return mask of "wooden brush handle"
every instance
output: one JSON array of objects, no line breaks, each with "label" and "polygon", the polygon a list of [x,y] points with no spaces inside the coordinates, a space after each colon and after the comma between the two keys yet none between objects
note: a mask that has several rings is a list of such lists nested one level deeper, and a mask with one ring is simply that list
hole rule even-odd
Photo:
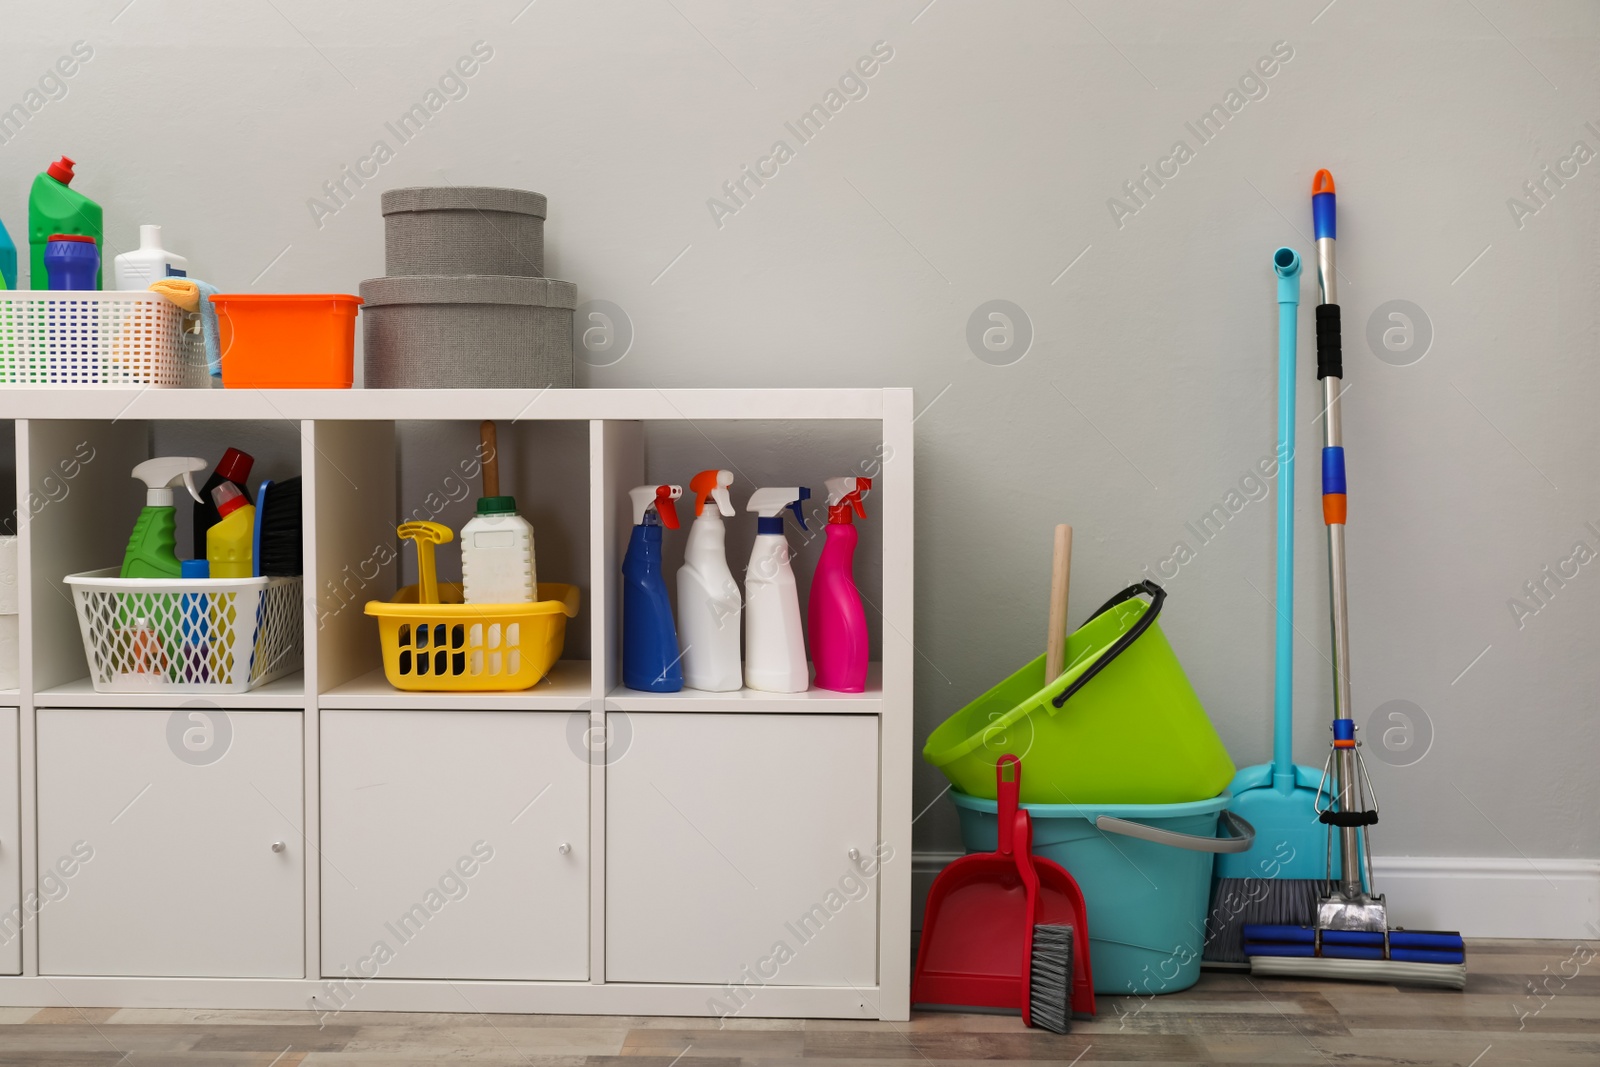
[{"label": "wooden brush handle", "polygon": [[491,420],[485,420],[480,424],[482,476],[482,495],[486,497],[499,496],[499,474],[496,424]]},{"label": "wooden brush handle", "polygon": [[1065,669],[1066,622],[1070,579],[1072,539],[1072,526],[1064,524],[1055,527],[1051,588],[1047,637],[1046,678],[1047,683],[1059,677]]}]

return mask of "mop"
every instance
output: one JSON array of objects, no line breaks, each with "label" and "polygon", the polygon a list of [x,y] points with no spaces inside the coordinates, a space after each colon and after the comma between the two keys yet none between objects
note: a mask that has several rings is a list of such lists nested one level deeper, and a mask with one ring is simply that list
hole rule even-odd
[{"label": "mop", "polygon": [[1260,924],[1244,926],[1245,951],[1253,974],[1428,984],[1463,990],[1466,983],[1463,941],[1458,933],[1393,930],[1389,928],[1385,896],[1373,892],[1369,831],[1378,821],[1378,806],[1361,758],[1351,708],[1345,554],[1346,484],[1339,400],[1343,374],[1335,274],[1335,207],[1333,178],[1323,169],[1313,179],[1313,208],[1321,301],[1317,309],[1318,374],[1324,393],[1323,510],[1328,539],[1335,717],[1331,750],[1318,787],[1318,819],[1328,827],[1328,866],[1333,869],[1334,837],[1338,839],[1340,857],[1338,881],[1318,903],[1313,926]]},{"label": "mop", "polygon": [[1292,738],[1294,513],[1295,485],[1296,354],[1301,261],[1294,249],[1278,248],[1273,257],[1279,312],[1278,494],[1276,552],[1276,604],[1273,761],[1240,769],[1230,785],[1230,810],[1256,827],[1255,843],[1242,853],[1218,855],[1204,955],[1206,965],[1246,966],[1241,927],[1255,923],[1306,925],[1313,921],[1318,899],[1328,891],[1324,828],[1317,819],[1317,770],[1294,763]]}]

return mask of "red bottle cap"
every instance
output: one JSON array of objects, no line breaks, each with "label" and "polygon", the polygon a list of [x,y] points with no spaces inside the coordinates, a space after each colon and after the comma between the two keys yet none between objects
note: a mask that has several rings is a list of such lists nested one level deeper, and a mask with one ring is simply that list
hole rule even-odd
[{"label": "red bottle cap", "polygon": [[235,448],[230,447],[225,451],[224,455],[217,465],[215,473],[227,480],[243,485],[247,482],[253,466],[253,456]]},{"label": "red bottle cap", "polygon": [[69,157],[63,156],[58,160],[47,167],[46,173],[52,178],[65,185],[69,185],[74,177],[75,162]]},{"label": "red bottle cap", "polygon": [[843,494],[837,504],[830,504],[828,508],[828,523],[833,524],[853,524],[853,515],[865,518],[866,514],[862,498],[864,492],[869,491],[872,486],[872,478],[856,477],[854,489]]},{"label": "red bottle cap", "polygon": [[53,234],[48,237],[47,242],[54,242],[61,241],[66,242],[95,244],[95,239],[89,236],[74,234]]},{"label": "red bottle cap", "polygon": [[236,510],[248,504],[248,500],[235,485],[229,482],[225,482],[212,490],[213,500],[217,507],[219,516],[226,517]]}]

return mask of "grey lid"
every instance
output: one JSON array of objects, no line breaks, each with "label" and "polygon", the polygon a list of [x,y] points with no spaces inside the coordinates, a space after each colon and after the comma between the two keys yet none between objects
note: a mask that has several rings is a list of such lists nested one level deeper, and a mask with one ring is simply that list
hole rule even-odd
[{"label": "grey lid", "polygon": [[480,275],[459,276],[411,275],[368,279],[360,282],[360,294],[367,307],[397,304],[500,304],[540,306],[573,309],[577,306],[577,292],[575,283],[555,279]]},{"label": "grey lid", "polygon": [[446,186],[442,187],[408,187],[383,191],[381,198],[381,211],[384,216],[397,213],[451,210],[470,210],[505,212],[532,215],[542,219],[546,217],[547,199],[543,194],[525,190],[495,187]]}]

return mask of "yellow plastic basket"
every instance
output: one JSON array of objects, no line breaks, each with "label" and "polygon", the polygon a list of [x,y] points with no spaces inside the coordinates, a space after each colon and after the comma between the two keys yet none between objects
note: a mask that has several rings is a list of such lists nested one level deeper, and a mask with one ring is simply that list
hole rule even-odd
[{"label": "yellow plastic basket", "polygon": [[539,583],[539,601],[525,604],[466,605],[460,583],[439,583],[439,604],[418,604],[417,586],[402,587],[392,601],[368,601],[365,612],[378,618],[386,678],[395,688],[408,691],[516,691],[530,688],[548,673],[563,651],[566,620],[578,613],[580,592],[574,585]]}]

